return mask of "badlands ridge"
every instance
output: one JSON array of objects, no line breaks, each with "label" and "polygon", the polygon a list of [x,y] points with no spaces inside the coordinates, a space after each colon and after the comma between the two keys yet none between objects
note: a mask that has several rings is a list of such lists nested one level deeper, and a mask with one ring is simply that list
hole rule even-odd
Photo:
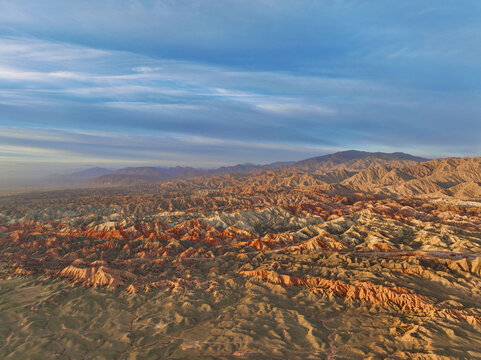
[{"label": "badlands ridge", "polygon": [[94,187],[11,196],[0,198],[0,310],[2,343],[1,358],[71,358],[126,359],[356,359],[450,359],[481,358],[481,158],[422,159],[403,154],[345,152],[294,163],[231,172],[197,173],[161,182],[141,181],[134,185],[106,187],[94,181]]}]

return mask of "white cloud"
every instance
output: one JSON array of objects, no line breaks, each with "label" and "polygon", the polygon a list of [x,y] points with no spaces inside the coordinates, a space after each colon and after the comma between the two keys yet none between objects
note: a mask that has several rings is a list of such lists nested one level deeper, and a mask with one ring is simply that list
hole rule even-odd
[{"label": "white cloud", "polygon": [[203,106],[187,104],[165,103],[156,103],[134,102],[127,102],[118,101],[114,102],[105,102],[104,105],[117,108],[129,110],[145,111],[152,112],[177,111],[196,111],[204,108]]},{"label": "white cloud", "polygon": [[92,48],[67,44],[44,41],[35,38],[17,37],[0,37],[0,56],[3,62],[15,62],[22,58],[22,61],[29,60],[38,63],[60,62],[76,60],[87,60],[104,56],[108,56],[109,52]]},{"label": "white cloud", "polygon": [[215,88],[214,91],[212,95],[230,97],[234,98],[239,97],[252,97],[259,96],[259,94],[242,91],[237,91],[221,88]]},{"label": "white cloud", "polygon": [[153,86],[137,85],[132,85],[127,84],[123,85],[99,86],[80,87],[68,88],[64,90],[64,92],[75,95],[88,97],[93,96],[125,97],[144,94],[168,95],[171,96],[183,96],[191,94],[190,92],[186,91]]},{"label": "white cloud", "polygon": [[33,82],[47,82],[54,83],[59,81],[57,80],[71,80],[84,81],[89,79],[89,75],[68,71],[62,71],[46,72],[27,70],[12,67],[0,66],[0,80],[26,82],[32,83]]},{"label": "white cloud", "polygon": [[304,116],[308,115],[317,116],[322,116],[333,115],[337,113],[335,109],[322,105],[312,105],[297,103],[274,103],[270,104],[260,104],[256,106],[265,111],[273,113],[289,115],[295,115]]},{"label": "white cloud", "polygon": [[159,71],[163,69],[164,68],[159,66],[153,67],[145,66],[141,66],[139,67],[135,67],[131,69],[136,72],[146,73],[155,72]]}]

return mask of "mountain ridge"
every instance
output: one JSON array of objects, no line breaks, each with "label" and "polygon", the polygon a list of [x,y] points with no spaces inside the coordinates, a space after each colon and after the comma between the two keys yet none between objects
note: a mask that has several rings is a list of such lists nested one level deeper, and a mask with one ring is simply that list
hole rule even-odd
[{"label": "mountain ridge", "polygon": [[389,153],[377,152],[369,152],[353,150],[339,152],[310,158],[294,162],[277,162],[261,165],[247,163],[230,166],[225,166],[214,169],[198,169],[191,167],[131,167],[117,170],[111,173],[92,178],[88,183],[89,186],[119,186],[133,184],[144,184],[160,182],[178,179],[229,173],[248,173],[260,170],[271,169],[286,169],[293,168],[303,170],[310,172],[315,171],[348,170],[358,170],[373,166],[387,165],[396,166],[400,166],[405,165],[405,162],[418,162],[428,160],[423,158],[400,152]]}]

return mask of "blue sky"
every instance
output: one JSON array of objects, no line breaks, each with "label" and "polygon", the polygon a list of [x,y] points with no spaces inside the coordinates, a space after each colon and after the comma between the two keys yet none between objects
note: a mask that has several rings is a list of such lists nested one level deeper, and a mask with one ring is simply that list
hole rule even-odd
[{"label": "blue sky", "polygon": [[481,149],[481,1],[375,1],[193,0],[137,1],[0,0],[0,171],[10,178],[89,167],[95,165],[111,167],[155,165],[190,165],[208,167],[245,162],[263,163],[281,160],[295,160],[350,148],[372,151],[403,151],[431,157],[453,155],[480,156]]}]

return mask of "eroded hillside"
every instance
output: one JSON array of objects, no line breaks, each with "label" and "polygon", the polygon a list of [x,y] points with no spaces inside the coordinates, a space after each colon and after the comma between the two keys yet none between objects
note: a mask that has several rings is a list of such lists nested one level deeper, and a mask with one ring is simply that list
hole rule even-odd
[{"label": "eroded hillside", "polygon": [[391,167],[374,165],[363,170],[339,167],[332,170],[305,171],[297,168],[260,170],[254,173],[214,175],[147,186],[37,193],[0,199],[0,258],[1,262],[0,301],[3,340],[2,357],[18,358],[33,352],[42,357],[88,358],[93,351],[104,359],[151,358],[341,359],[364,358],[428,359],[481,358],[481,207],[476,186],[481,182],[480,159],[448,159]]}]

